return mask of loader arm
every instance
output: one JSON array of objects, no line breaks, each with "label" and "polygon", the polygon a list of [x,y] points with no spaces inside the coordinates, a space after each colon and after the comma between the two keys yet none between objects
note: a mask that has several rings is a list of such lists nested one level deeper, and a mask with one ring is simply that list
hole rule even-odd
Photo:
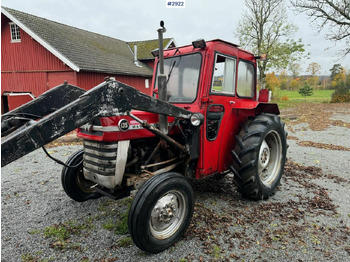
[{"label": "loader arm", "polygon": [[2,137],[7,135],[13,132],[18,128],[22,126],[31,119],[34,120],[38,119],[50,114],[55,111],[73,101],[81,95],[86,92],[85,90],[75,86],[66,83],[61,85],[60,85],[53,88],[44,93],[37,98],[13,110],[2,115],[1,132]]},{"label": "loader arm", "polygon": [[[132,87],[120,82],[108,80],[79,96],[78,98],[39,120],[35,121],[30,121],[3,139],[1,145],[1,165],[2,167],[10,163],[44,145],[91,121],[96,117],[105,117],[126,114],[133,109],[186,119],[190,118],[193,112],[191,112],[145,94],[140,92]],[[41,99],[39,98],[31,102],[31,107],[38,108],[36,102],[40,104]],[[19,112],[25,115],[27,112],[22,108]],[[44,115],[52,110],[45,110],[45,113],[39,115]],[[65,87],[65,86],[57,86],[57,90]],[[12,111],[7,115],[13,115]]]}]

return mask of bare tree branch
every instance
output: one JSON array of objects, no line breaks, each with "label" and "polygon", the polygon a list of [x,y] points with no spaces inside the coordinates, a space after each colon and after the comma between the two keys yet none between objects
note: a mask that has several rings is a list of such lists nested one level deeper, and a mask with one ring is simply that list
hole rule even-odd
[{"label": "bare tree branch", "polygon": [[284,0],[245,0],[245,4],[246,8],[241,19],[237,25],[236,34],[239,37],[240,43],[243,47],[252,51],[258,55],[265,54],[267,55],[267,61],[262,61],[258,60],[257,65],[259,72],[259,82],[263,85],[265,81],[265,71],[270,67],[274,67],[279,69],[283,68],[287,68],[288,64],[298,57],[297,53],[301,54],[304,50],[303,45],[295,41],[292,41],[294,34],[297,30],[296,27],[288,22],[286,10],[284,6]]},{"label": "bare tree branch", "polygon": [[341,41],[345,41],[345,46],[342,52],[343,58],[350,53],[350,0],[291,0],[292,4],[298,12],[307,14],[306,15],[310,18],[313,25],[317,28],[319,32],[329,26],[328,32],[325,37],[329,40],[337,42]]}]

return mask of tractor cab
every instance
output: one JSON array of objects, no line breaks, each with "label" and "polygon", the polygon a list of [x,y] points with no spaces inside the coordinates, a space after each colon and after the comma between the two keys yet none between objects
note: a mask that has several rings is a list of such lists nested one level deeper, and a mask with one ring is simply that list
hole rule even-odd
[{"label": "tractor cab", "polygon": [[[187,46],[169,49],[164,51],[164,72],[167,84],[166,101],[190,111],[199,113],[203,115],[204,122],[200,132],[200,141],[198,141],[200,150],[196,174],[196,178],[229,171],[230,163],[232,163],[232,155],[227,153],[233,149],[235,142],[235,136],[238,132],[242,123],[246,121],[249,116],[254,116],[259,109],[264,106],[257,101],[256,82],[256,59],[253,54],[241,49],[237,45],[221,40],[204,41],[200,39]],[[160,72],[158,60],[154,76],[154,94],[158,95],[158,80],[157,76]],[[269,104],[269,110],[273,113],[278,113],[278,107]]]}]

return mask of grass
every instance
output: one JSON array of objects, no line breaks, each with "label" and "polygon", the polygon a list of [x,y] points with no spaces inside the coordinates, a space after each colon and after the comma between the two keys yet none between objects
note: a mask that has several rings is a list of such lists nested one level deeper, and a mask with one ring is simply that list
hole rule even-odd
[{"label": "grass", "polygon": [[78,224],[77,221],[66,221],[68,222],[57,224],[55,224],[49,227],[45,228],[44,233],[45,237],[50,238],[54,238],[60,241],[63,241],[68,239],[72,235],[79,235],[82,230],[87,228],[89,226],[87,226],[83,224]]},{"label": "grass", "polygon": [[106,215],[110,217],[105,224],[102,225],[103,228],[107,230],[114,231],[115,234],[120,235],[124,235],[128,233],[128,213],[132,202],[132,198],[124,198],[119,201],[120,205],[126,207],[121,211],[117,213],[110,207],[109,203],[105,203],[100,211],[104,211]]},{"label": "grass", "polygon": [[118,235],[124,235],[128,233],[128,211],[125,211],[118,216],[117,219],[109,219],[102,227],[107,230],[113,231]]},{"label": "grass", "polygon": [[37,256],[40,255],[41,255],[42,252],[39,251],[38,253],[37,251],[35,255],[29,253],[23,254],[21,256],[21,261],[24,262],[50,262],[54,260],[53,258],[49,258],[41,259]]},{"label": "grass", "polygon": [[92,227],[91,225],[81,224],[77,223],[77,221],[67,221],[67,222],[56,224],[53,225],[44,229],[44,235],[46,238],[50,238],[52,241],[50,247],[61,250],[71,249],[75,249],[80,250],[81,248],[79,244],[72,243],[70,239],[73,235],[79,235],[83,232],[82,231]]},{"label": "grass", "polygon": [[132,245],[133,243],[132,238],[130,237],[126,237],[121,239],[118,241],[118,246],[123,247],[127,247]]},{"label": "grass", "polygon": [[308,96],[304,97],[298,93],[298,91],[279,90],[279,97],[281,98],[285,96],[289,97],[288,98],[288,101],[279,101],[274,100],[271,102],[274,102],[278,104],[280,108],[292,107],[297,104],[300,103],[329,103],[331,99],[331,96],[334,91],[335,90],[314,90],[312,96]]},{"label": "grass", "polygon": [[29,234],[35,235],[40,233],[42,231],[40,229],[36,229],[31,231],[30,230]]},{"label": "grass", "polygon": [[219,258],[221,253],[221,248],[219,246],[215,245],[213,246],[214,256],[215,258]]}]

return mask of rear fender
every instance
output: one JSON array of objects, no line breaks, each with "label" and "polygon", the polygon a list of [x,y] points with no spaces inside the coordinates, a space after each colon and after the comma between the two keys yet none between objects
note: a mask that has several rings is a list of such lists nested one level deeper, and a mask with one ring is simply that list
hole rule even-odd
[{"label": "rear fender", "polygon": [[261,114],[264,113],[269,113],[277,115],[281,114],[280,113],[278,106],[276,103],[264,103],[252,100],[248,101],[246,100],[242,100],[244,101],[236,101],[236,103],[234,106],[235,109],[240,110],[248,110],[253,111],[255,115]]},{"label": "rear fender", "polygon": [[276,103],[259,103],[255,109],[256,115],[258,114],[265,113],[269,113],[277,115],[281,114],[280,113],[278,106]]}]

